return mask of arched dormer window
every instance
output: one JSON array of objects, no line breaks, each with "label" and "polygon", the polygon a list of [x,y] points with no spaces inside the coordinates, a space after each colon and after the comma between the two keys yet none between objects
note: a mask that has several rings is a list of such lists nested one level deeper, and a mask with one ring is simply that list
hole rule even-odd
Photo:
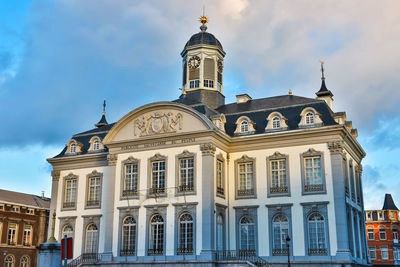
[{"label": "arched dormer window", "polygon": [[67,144],[67,149],[66,154],[73,154],[80,153],[82,150],[82,144],[73,139],[71,139]]},{"label": "arched dormer window", "polygon": [[243,120],[240,125],[240,132],[243,133],[247,133],[249,130],[249,122],[247,120]]},{"label": "arched dormer window", "polygon": [[234,134],[237,135],[251,134],[255,132],[254,123],[246,116],[241,116],[241,117],[237,119],[236,124],[237,126],[235,131]]},{"label": "arched dormer window", "polygon": [[99,137],[97,136],[95,136],[91,138],[89,142],[90,144],[89,151],[96,152],[94,151],[98,151],[104,149],[104,147]]},{"label": "arched dormer window", "polygon": [[301,119],[298,125],[299,128],[304,128],[322,126],[323,124],[320,115],[314,108],[310,107],[305,107],[300,114],[301,118]]},{"label": "arched dormer window", "polygon": [[288,127],[286,121],[287,123],[287,120],[281,113],[277,112],[272,112],[267,118],[268,123],[265,129],[266,132],[271,131],[275,131],[286,130]]},{"label": "arched dormer window", "polygon": [[305,117],[306,123],[307,125],[311,124],[314,124],[315,120],[315,116],[313,112],[308,112]]}]

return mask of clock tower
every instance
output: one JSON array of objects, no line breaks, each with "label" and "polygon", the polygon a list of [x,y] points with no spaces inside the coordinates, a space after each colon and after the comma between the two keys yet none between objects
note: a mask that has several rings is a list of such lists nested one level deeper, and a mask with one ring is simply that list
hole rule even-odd
[{"label": "clock tower", "polygon": [[223,93],[223,77],[224,59],[225,53],[221,44],[215,37],[213,34],[207,32],[207,26],[208,18],[203,15],[199,20],[201,24],[200,32],[192,35],[181,53],[183,59],[182,61],[183,73],[181,101],[185,103],[204,104],[211,108],[215,109],[224,104],[225,100]]}]

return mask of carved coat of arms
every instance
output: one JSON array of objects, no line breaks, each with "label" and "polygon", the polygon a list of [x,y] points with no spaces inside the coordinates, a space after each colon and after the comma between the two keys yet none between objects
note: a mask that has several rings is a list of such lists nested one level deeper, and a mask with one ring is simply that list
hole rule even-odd
[{"label": "carved coat of arms", "polygon": [[139,118],[134,121],[134,135],[145,136],[155,134],[168,133],[175,132],[182,129],[182,115],[183,114],[179,113],[175,115],[171,112],[155,112],[154,114],[150,115],[143,116]]}]

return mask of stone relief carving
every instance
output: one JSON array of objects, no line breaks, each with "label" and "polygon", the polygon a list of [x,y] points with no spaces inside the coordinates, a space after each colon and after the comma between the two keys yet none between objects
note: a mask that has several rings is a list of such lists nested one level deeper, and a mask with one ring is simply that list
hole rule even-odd
[{"label": "stone relief carving", "polygon": [[175,116],[172,112],[156,112],[151,115],[146,115],[139,118],[134,121],[134,135],[144,136],[163,133],[172,133],[182,129],[182,114],[178,112]]}]

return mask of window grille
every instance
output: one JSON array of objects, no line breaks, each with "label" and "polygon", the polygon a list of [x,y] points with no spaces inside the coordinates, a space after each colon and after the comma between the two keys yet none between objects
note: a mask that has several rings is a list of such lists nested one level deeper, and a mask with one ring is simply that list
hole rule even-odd
[{"label": "window grille", "polygon": [[325,222],[324,218],[321,214],[317,213],[314,213],[309,216],[308,220],[308,224],[309,246],[309,254],[313,255],[314,254],[327,254],[326,240],[325,235],[326,237],[325,226]]},{"label": "window grille", "polygon": [[75,207],[76,197],[76,193],[77,179],[73,178],[71,179],[67,179],[65,182],[65,194],[64,205],[63,203],[64,208],[71,207]]},{"label": "window grille", "polygon": [[101,178],[99,177],[91,177],[90,176],[89,181],[88,199],[87,204],[89,206],[95,206],[100,204],[101,185]]},{"label": "window grille", "polygon": [[308,157],[304,158],[305,162],[305,191],[322,191],[323,189],[322,172],[321,160],[321,156],[317,156],[313,157]]},{"label": "window grille", "polygon": [[250,254],[254,253],[255,255],[255,226],[253,221],[252,218],[248,217],[249,216],[245,216],[241,218],[239,227],[240,233],[239,238],[240,236],[240,251],[243,252],[247,252]]},{"label": "window grille", "polygon": [[135,219],[131,216],[127,216],[123,221],[122,232],[122,248],[120,252],[121,255],[135,255],[135,251],[136,233],[136,223]]},{"label": "window grille", "polygon": [[185,213],[180,216],[179,221],[179,235],[178,254],[193,254],[193,220],[192,216],[188,213]]},{"label": "window grille", "polygon": [[223,177],[223,162],[221,160],[217,160],[217,190],[217,194],[224,195],[224,189],[223,182],[224,184]]},{"label": "window grille", "polygon": [[272,125],[274,129],[276,129],[281,127],[281,118],[280,118],[277,116],[275,116],[272,121]]},{"label": "window grille", "polygon": [[286,216],[282,214],[277,214],[273,219],[272,225],[273,231],[273,255],[287,255],[288,251],[287,250],[286,238],[288,237],[289,226],[287,217]]},{"label": "window grille", "polygon": [[73,237],[73,229],[71,225],[70,224],[66,224],[68,225],[65,225],[62,231],[62,237],[63,239],[65,235],[68,237]]},{"label": "window grille", "polygon": [[239,163],[238,165],[239,171],[239,184],[238,195],[249,195],[254,194],[253,181],[253,162],[247,162],[243,163]]},{"label": "window grille", "polygon": [[223,217],[220,213],[217,218],[217,250],[221,251],[224,250],[224,222]]},{"label": "window grille", "polygon": [[135,195],[137,194],[138,180],[138,165],[139,164],[136,163],[132,164],[126,164],[125,167],[125,175],[123,192],[123,196],[130,196]]},{"label": "window grille", "polygon": [[314,124],[315,122],[315,114],[312,112],[308,112],[305,116],[306,125],[307,124]]},{"label": "window grille", "polygon": [[277,193],[288,192],[288,187],[286,171],[286,159],[278,159],[276,160],[270,160],[271,180],[271,185],[270,192],[273,193]]},{"label": "window grille", "polygon": [[185,191],[193,191],[194,189],[194,158],[192,157],[190,158],[183,158],[179,160],[179,165],[180,181],[180,185],[178,189],[178,191],[184,192]]},{"label": "window grille", "polygon": [[97,226],[93,223],[90,223],[92,224],[89,224],[86,230],[86,241],[85,252],[88,253],[97,253],[98,239],[98,230]]},{"label": "window grille", "polygon": [[153,215],[150,221],[150,241],[148,253],[150,255],[155,255],[159,254],[159,255],[163,254],[164,242],[164,221],[161,215],[157,214]]},{"label": "window grille", "polygon": [[27,256],[23,256],[20,261],[20,267],[29,267],[30,263],[29,257]]},{"label": "window grille", "polygon": [[165,183],[166,167],[166,163],[163,159],[162,161],[153,161],[152,164],[152,186],[151,193],[164,193],[165,191]]},{"label": "window grille", "polygon": [[247,120],[243,120],[240,125],[241,133],[247,133],[249,130],[249,122]]}]

